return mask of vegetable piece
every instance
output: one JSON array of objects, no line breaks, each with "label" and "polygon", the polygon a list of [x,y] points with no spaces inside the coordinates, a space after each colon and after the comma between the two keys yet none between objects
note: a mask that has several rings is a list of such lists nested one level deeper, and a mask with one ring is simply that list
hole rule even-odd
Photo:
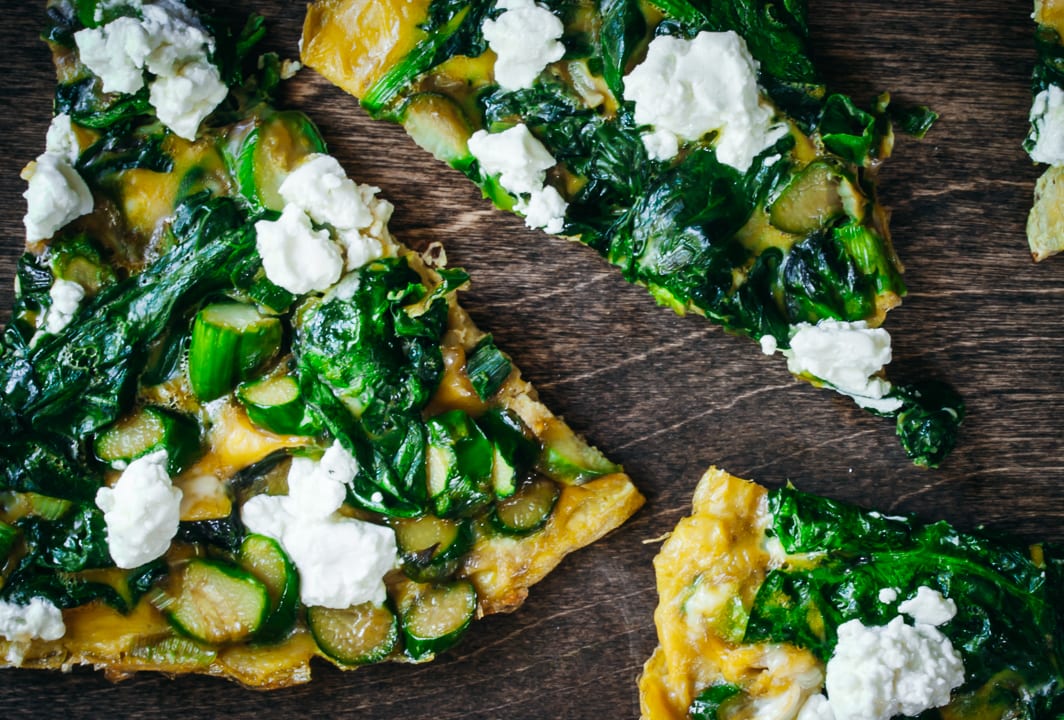
[{"label": "vegetable piece", "polygon": [[728,701],[742,694],[742,689],[735,685],[725,684],[707,686],[692,702],[688,712],[689,720],[718,720],[723,717],[721,713]]},{"label": "vegetable piece", "polygon": [[498,501],[495,506],[491,518],[493,526],[505,534],[521,536],[531,534],[546,525],[560,494],[558,486],[549,478],[539,477],[524,484],[510,497]]},{"label": "vegetable piece", "polygon": [[57,520],[67,513],[73,505],[73,502],[67,499],[58,498],[33,492],[27,492],[20,495],[17,503],[24,508],[24,514],[29,516],[38,517],[44,520],[52,521]]},{"label": "vegetable piece", "polygon": [[466,373],[477,395],[483,400],[487,400],[496,394],[511,373],[512,365],[509,359],[494,344],[492,336],[488,333],[476,345],[466,359]]},{"label": "vegetable piece", "polygon": [[477,609],[477,596],[474,586],[468,580],[457,580],[449,583],[430,587],[421,592],[401,614],[401,619],[406,653],[416,661],[443,651],[455,644],[469,625]]},{"label": "vegetable piece", "polygon": [[454,574],[462,558],[473,545],[473,534],[471,522],[463,520],[450,520],[428,515],[417,518],[396,520],[393,524],[405,574],[416,582],[430,582],[442,580]]},{"label": "vegetable piece", "polygon": [[299,383],[292,375],[273,375],[262,379],[241,385],[237,391],[237,398],[244,406],[249,418],[255,424],[274,433],[285,435],[312,435],[318,428],[317,420],[303,399]]},{"label": "vegetable piece", "polygon": [[166,597],[157,603],[175,628],[182,633],[198,641],[214,645],[245,640],[261,627],[269,612],[270,598],[265,584],[238,567],[216,560],[197,558],[189,561],[175,572],[172,581],[174,587]]},{"label": "vegetable piece", "polygon": [[200,400],[208,401],[227,393],[241,381],[248,379],[279,352],[282,338],[281,322],[278,318],[263,315],[252,305],[227,302],[209,305],[197,314],[193,326],[188,363],[188,376],[193,391]]},{"label": "vegetable piece", "polygon": [[465,172],[474,161],[467,144],[472,132],[469,122],[462,110],[454,101],[444,95],[426,92],[414,95],[405,103],[400,114],[402,125],[414,141],[423,149],[431,153],[435,158]]},{"label": "vegetable piece", "polygon": [[270,606],[268,615],[254,635],[255,640],[263,642],[273,642],[281,640],[289,634],[295,624],[300,596],[298,571],[275,539],[256,534],[249,534],[241,545],[239,558],[241,566],[265,585],[270,598]]},{"label": "vegetable piece", "polygon": [[280,185],[302,159],[313,153],[324,153],[327,149],[325,143],[313,122],[301,112],[292,110],[274,112],[248,133],[236,153],[236,174],[239,192],[249,201],[256,212],[265,209],[281,212],[285,204],[279,192]]},{"label": "vegetable piece", "polygon": [[493,446],[480,429],[464,411],[455,409],[429,419],[427,425],[429,442],[426,454],[427,487],[437,515],[441,517],[470,517],[491,501],[491,475],[493,456]]},{"label": "vegetable piece", "polygon": [[173,636],[156,641],[136,644],[130,651],[131,656],[153,665],[160,665],[175,671],[207,667],[212,663],[217,655],[217,651],[203,646],[190,638]]},{"label": "vegetable piece", "polygon": [[555,481],[567,485],[578,485],[600,476],[622,471],[620,466],[613,464],[597,449],[589,445],[575,434],[569,427],[558,421],[551,420],[539,437],[544,447],[537,464],[537,469]]},{"label": "vegetable piece", "polygon": [[192,462],[200,451],[200,428],[194,418],[155,406],[145,406],[130,416],[103,430],[94,440],[94,450],[97,458],[115,469],[121,470],[132,460],[159,450],[166,450],[168,454],[168,472],[172,475],[178,474]]},{"label": "vegetable piece", "polygon": [[111,284],[116,280],[114,272],[110,266],[103,262],[99,251],[88,235],[82,234],[53,244],[49,249],[51,271],[56,278],[78,283],[89,296],[93,296],[105,286]]},{"label": "vegetable piece", "polygon": [[496,498],[510,497],[516,490],[517,486],[528,474],[540,454],[540,444],[515,413],[505,408],[498,407],[488,409],[476,420],[494,446],[491,479]]},{"label": "vegetable piece", "polygon": [[830,223],[844,213],[843,201],[838,186],[844,179],[835,167],[826,162],[813,162],[790,182],[771,205],[770,218],[772,225],[786,232],[803,236]]},{"label": "vegetable piece", "polygon": [[307,623],[318,646],[326,656],[342,665],[363,665],[381,661],[394,651],[399,637],[398,623],[394,613],[386,606],[368,602],[345,609],[334,609],[316,606],[307,609]]},{"label": "vegetable piece", "polygon": [[5,563],[14,546],[19,534],[18,528],[5,522],[0,521],[0,568]]}]

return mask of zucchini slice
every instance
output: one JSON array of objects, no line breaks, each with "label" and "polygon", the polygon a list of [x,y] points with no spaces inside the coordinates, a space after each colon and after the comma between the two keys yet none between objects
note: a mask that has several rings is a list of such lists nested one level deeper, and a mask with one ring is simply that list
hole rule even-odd
[{"label": "zucchini slice", "polygon": [[441,580],[453,575],[465,553],[473,546],[472,524],[467,521],[450,520],[427,515],[418,518],[398,520],[393,524],[405,574],[416,582],[429,582]]},{"label": "zucchini slice", "polygon": [[497,501],[491,517],[493,525],[503,533],[517,536],[530,534],[542,528],[547,522],[560,494],[557,484],[548,478],[539,477],[523,485],[513,496]]},{"label": "zucchini slice", "polygon": [[429,419],[427,423],[429,441],[426,451],[427,486],[436,514],[441,517],[470,517],[486,506],[491,500],[491,471],[493,456],[493,445],[465,411],[455,409]]},{"label": "zucchini slice", "polygon": [[240,565],[265,585],[270,599],[270,607],[266,618],[255,633],[255,639],[264,642],[275,642],[283,639],[290,633],[296,621],[300,595],[298,573],[294,565],[276,540],[262,535],[250,534],[245,539],[240,548]]},{"label": "zucchini slice", "polygon": [[209,401],[228,393],[240,382],[249,379],[280,350],[282,335],[281,321],[275,317],[263,315],[254,305],[232,302],[211,304],[201,310],[194,320],[188,360],[188,376],[193,391],[200,400]]},{"label": "zucchini slice", "polygon": [[560,483],[570,485],[579,485],[598,477],[611,473],[622,472],[620,466],[613,464],[597,449],[589,445],[575,434],[569,427],[552,417],[539,437],[543,443],[543,451],[536,466],[543,474]]},{"label": "zucchini slice", "polygon": [[173,627],[183,634],[200,642],[215,645],[244,640],[257,631],[262,625],[270,610],[270,599],[266,585],[241,568],[212,559],[196,558],[189,561],[174,574],[173,581],[176,587],[159,605]]},{"label": "zucchini slice", "polygon": [[490,408],[477,419],[477,423],[494,445],[491,478],[492,484],[496,497],[502,498],[512,496],[519,484],[528,474],[540,453],[541,449],[536,439],[516,414],[504,408]]},{"label": "zucchini slice", "polygon": [[137,458],[162,449],[168,452],[168,472],[172,475],[178,474],[200,454],[200,427],[193,418],[154,406],[145,406],[130,416],[104,429],[94,440],[94,450],[97,458],[114,469],[120,470]]},{"label": "zucchini slice", "polygon": [[275,113],[247,135],[237,153],[236,170],[239,191],[256,210],[266,209],[278,211],[283,210],[285,203],[279,192],[280,186],[299,161],[311,154],[327,152],[325,143],[317,129],[307,116],[298,111],[290,110]]},{"label": "zucchini slice", "polygon": [[208,666],[216,659],[217,651],[204,647],[192,639],[178,636],[170,636],[154,642],[136,644],[130,651],[131,656],[154,666],[162,666],[175,672],[187,672]]},{"label": "zucchini slice", "polygon": [[395,649],[399,636],[398,624],[395,614],[386,606],[368,602],[345,609],[336,609],[314,606],[307,609],[307,623],[318,646],[326,656],[342,665],[363,665],[381,661]]},{"label": "zucchini slice", "polygon": [[477,606],[477,595],[474,586],[467,580],[457,580],[448,583],[429,587],[416,597],[401,616],[406,653],[414,660],[419,660],[443,651],[455,644],[467,628],[475,615]]},{"label": "zucchini slice", "polygon": [[512,363],[494,344],[492,336],[488,334],[479,341],[469,355],[466,362],[466,372],[471,384],[479,397],[486,401],[497,393],[511,373]]},{"label": "zucchini slice", "polygon": [[472,164],[473,158],[468,148],[468,139],[472,134],[472,130],[464,112],[452,99],[438,93],[426,92],[414,95],[406,103],[401,112],[401,123],[416,144],[433,155],[437,159],[463,171]]},{"label": "zucchini slice", "polygon": [[237,398],[244,406],[250,420],[255,424],[271,432],[282,435],[307,435],[315,433],[318,426],[315,418],[304,401],[298,381],[292,375],[275,375],[243,384],[237,389]]},{"label": "zucchini slice", "polygon": [[782,231],[803,236],[827,225],[845,213],[843,198],[840,192],[840,184],[846,180],[839,169],[826,162],[813,162],[792,179],[772,204],[769,213],[771,224]]}]

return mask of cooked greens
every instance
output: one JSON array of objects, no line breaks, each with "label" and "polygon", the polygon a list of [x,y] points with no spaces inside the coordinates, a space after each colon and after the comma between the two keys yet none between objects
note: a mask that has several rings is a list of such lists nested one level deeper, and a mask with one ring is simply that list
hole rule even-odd
[{"label": "cooked greens", "polygon": [[902,600],[924,585],[955,601],[958,615],[940,628],[963,657],[966,679],[952,701],[965,707],[967,716],[1054,718],[1064,709],[1064,675],[1059,641],[1064,623],[1060,606],[1063,561],[1055,545],[1023,545],[957,530],[944,522],[926,523],[913,516],[888,516],[787,488],[769,491],[770,535],[778,539],[786,553],[802,560],[769,572],[757,594],[746,625],[745,641],[787,642],[809,649],[823,662],[831,656],[837,640],[836,630],[843,622],[857,618],[867,625],[884,625],[898,613],[896,599],[886,603],[879,593],[883,588],[895,589]]},{"label": "cooked greens", "polygon": [[[504,11],[491,0],[430,0],[423,23],[400,27],[396,38],[378,40],[375,28],[364,28],[370,54],[387,59],[382,68],[332,47],[332,38],[315,47],[315,28],[334,22],[335,34],[355,36],[364,29],[348,26],[331,4],[319,3],[304,39],[304,60],[346,88],[363,86],[360,101],[372,116],[402,123],[417,142],[472,179],[499,207],[530,213],[529,201],[508,193],[465,143],[477,130],[499,133],[523,123],[558,164],[548,171],[548,185],[567,202],[562,232],[593,248],[631,281],[647,287],[657,302],[678,311],[702,314],[729,330],[788,353],[796,325],[831,320],[867,323],[875,328],[906,291],[882,212],[875,201],[875,170],[893,148],[892,120],[914,135],[925,133],[936,115],[925,108],[898,108],[884,95],[867,111],[842,94],[829,94],[808,52],[805,2],[674,0],[606,0],[578,6],[556,0],[540,2],[564,23],[565,56],[545,69],[531,86],[511,91],[496,83],[481,26]],[[635,103],[625,97],[625,78],[643,59],[649,42],[662,35],[691,39],[703,31],[738,33],[759,65],[757,83],[790,130],[759,152],[744,172],[722,162],[713,146],[717,133],[686,143],[672,160],[658,159],[643,142],[648,128],[635,122]],[[901,386],[886,416],[897,417],[899,440],[917,464],[935,467],[952,449],[964,408],[954,393],[948,413],[922,414],[911,389]]]}]

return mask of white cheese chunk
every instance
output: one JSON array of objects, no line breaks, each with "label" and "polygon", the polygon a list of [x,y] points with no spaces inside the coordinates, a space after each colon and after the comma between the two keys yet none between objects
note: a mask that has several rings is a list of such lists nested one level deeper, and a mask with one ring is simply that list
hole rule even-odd
[{"label": "white cheese chunk", "polygon": [[57,231],[75,219],[92,211],[94,203],[92,194],[85,182],[73,167],[58,154],[44,153],[24,170],[22,175],[29,185],[23,196],[27,202],[27,212],[23,219],[27,242],[31,243],[49,238]]},{"label": "white cheese chunk", "polygon": [[933,626],[924,624],[907,625],[899,614],[885,626],[866,627],[858,620],[848,621],[839,627],[835,652],[827,664],[826,688],[832,711],[837,720],[888,720],[896,715],[915,716],[928,709],[949,704],[951,691],[964,683],[964,666],[949,639]]},{"label": "white cheese chunk", "polygon": [[946,598],[938,591],[926,586],[922,586],[917,589],[917,594],[899,604],[898,612],[908,615],[917,623],[939,626],[949,622],[957,613],[957,605],[952,599]]},{"label": "white cheese chunk", "polygon": [[775,337],[769,334],[765,334],[759,340],[759,345],[760,343],[762,353],[766,355],[772,355],[776,353],[778,349],[778,342]]},{"label": "white cheese chunk", "polygon": [[98,490],[95,500],[96,504],[104,513],[110,554],[118,567],[128,569],[140,566],[165,554],[178,530],[182,493],[180,489],[173,486],[167,470],[168,454],[164,449],[133,460],[122,473],[114,487],[103,487]]},{"label": "white cheese chunk", "polygon": [[901,400],[883,397],[891,391],[891,383],[877,375],[892,359],[891,340],[887,331],[881,328],[869,328],[865,321],[849,322],[822,319],[818,324],[801,323],[792,327],[791,348],[783,352],[788,360],[788,369],[795,375],[807,374],[828,384],[840,393],[850,396],[860,405],[884,412],[891,412],[901,407]]},{"label": "white cheese chunk", "polygon": [[163,0],[155,3],[131,5],[142,17],[120,17],[98,28],[87,28],[75,33],[80,59],[101,81],[105,92],[137,93],[145,84],[145,69],[152,76],[149,99],[159,119],[176,134],[188,140],[195,140],[201,121],[226,97],[227,89],[216,66],[209,61],[215,42],[202,28],[193,14],[181,3],[171,0]]},{"label": "white cheese chunk", "polygon": [[60,157],[72,166],[76,163],[80,153],[79,143],[74,132],[70,116],[62,113],[52,118],[46,137],[46,152]]},{"label": "white cheese chunk", "polygon": [[338,229],[361,229],[369,227],[374,219],[371,210],[365,203],[356,183],[348,178],[343,168],[335,158],[326,154],[314,154],[309,156],[293,171],[288,175],[279,187],[279,193],[286,202],[302,209],[318,224],[328,224]]},{"label": "white cheese chunk", "polygon": [[1030,114],[1030,121],[1032,125],[1031,136],[1035,142],[1029,153],[1032,160],[1051,165],[1064,165],[1064,91],[1058,85],[1051,85],[1035,96]]},{"label": "white cheese chunk", "polygon": [[249,530],[277,539],[299,571],[301,599],[306,605],[343,608],[365,602],[382,603],[387,598],[383,578],[397,563],[397,547],[394,532],[388,527],[346,517],[337,512],[342,504],[349,484],[358,472],[358,466],[353,456],[336,441],[318,463],[301,457],[293,459],[288,478],[289,494],[282,496],[256,496],[247,501],[241,509],[242,520]]},{"label": "white cheese chunk", "polygon": [[256,243],[268,279],[277,285],[295,294],[325,290],[339,279],[344,266],[339,247],[331,239],[328,230],[315,230],[308,216],[301,210],[293,205],[287,205],[277,221],[261,220],[255,223]]},{"label": "white cheese chunk", "polygon": [[497,0],[496,7],[505,10],[496,20],[486,19],[482,24],[483,37],[497,57],[494,67],[494,78],[506,90],[516,90],[530,87],[547,65],[561,59],[566,51],[560,40],[564,29],[562,21],[548,9],[530,0]]},{"label": "white cheese chunk", "polygon": [[139,19],[131,17],[120,17],[101,27],[83,29],[73,34],[81,62],[100,78],[104,92],[135,93],[144,86],[143,67],[152,47],[147,31]]},{"label": "white cheese chunk", "polygon": [[894,588],[881,588],[878,593],[878,599],[880,603],[887,604],[895,602],[898,596],[898,590]]},{"label": "white cheese chunk", "polygon": [[76,313],[80,303],[85,295],[84,288],[78,283],[57,278],[48,292],[52,302],[44,317],[44,329],[46,333],[57,334],[67,327]]},{"label": "white cheese chunk", "polygon": [[519,197],[514,209],[525,214],[526,223],[529,227],[543,228],[552,233],[560,232],[564,223],[564,216],[568,205],[556,189],[546,185],[546,171],[556,165],[556,160],[539,140],[532,135],[526,125],[520,124],[499,133],[489,133],[483,130],[476,131],[468,141],[469,151],[477,158],[481,171],[486,175],[498,175],[500,184],[508,192]]},{"label": "white cheese chunk", "polygon": [[565,213],[569,205],[554,187],[545,184],[542,190],[530,194],[528,200],[519,200],[514,209],[523,214],[527,226],[531,228],[540,228],[550,234],[558,234],[563,230]]},{"label": "white cheese chunk", "polygon": [[201,123],[227,95],[228,89],[221,79],[217,67],[207,61],[193,60],[179,67],[174,73],[157,77],[151,84],[149,98],[159,120],[177,135],[191,141],[195,140]]},{"label": "white cheese chunk", "polygon": [[807,698],[798,713],[795,720],[836,720],[828,699],[822,694],[818,693]]},{"label": "white cheese chunk", "polygon": [[644,141],[650,156],[666,160],[676,154],[680,141],[697,141],[712,132],[716,133],[715,147],[718,160],[744,173],[756,156],[788,133],[786,124],[774,123],[774,111],[770,103],[762,97],[757,84],[758,63],[750,54],[744,40],[733,31],[719,32],[702,31],[691,40],[664,35],[656,37],[649,45],[646,58],[624,78],[624,98],[635,103],[635,121],[640,125],[650,125],[653,129]]},{"label": "white cheese chunk", "polygon": [[20,605],[0,600],[0,636],[11,642],[27,642],[33,639],[39,639],[50,641],[63,637],[65,630],[61,610],[48,600],[40,597],[32,597],[27,605]]}]

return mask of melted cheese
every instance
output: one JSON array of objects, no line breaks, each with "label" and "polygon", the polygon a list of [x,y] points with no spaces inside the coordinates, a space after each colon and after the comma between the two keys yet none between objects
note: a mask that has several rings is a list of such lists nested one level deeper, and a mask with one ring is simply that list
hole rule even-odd
[{"label": "melted cheese", "polygon": [[765,488],[712,468],[703,476],[695,492],[692,515],[681,520],[654,560],[660,601],[654,615],[660,645],[645,666],[640,682],[642,716],[648,720],[683,720],[693,699],[707,686],[728,682],[742,687],[750,700],[731,717],[789,717],[791,707],[795,713],[807,696],[818,691],[823,681],[823,667],[808,651],[791,646],[764,643],[741,645],[742,625],[767,571],[780,562],[768,550],[764,538],[768,518]]}]

